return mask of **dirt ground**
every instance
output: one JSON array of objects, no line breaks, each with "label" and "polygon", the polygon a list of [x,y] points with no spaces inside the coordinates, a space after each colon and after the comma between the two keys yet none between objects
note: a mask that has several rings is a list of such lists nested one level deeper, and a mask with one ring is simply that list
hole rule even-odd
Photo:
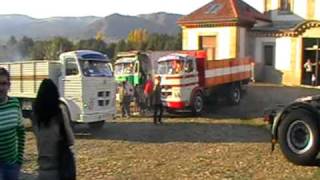
[{"label": "dirt ground", "polygon": [[[271,153],[270,137],[269,132],[262,120],[264,109],[283,103],[287,103],[298,97],[315,94],[319,94],[319,90],[303,88],[282,87],[258,84],[249,87],[245,96],[239,106],[228,106],[222,101],[206,107],[206,113],[200,117],[192,117],[185,113],[175,115],[165,116],[163,125],[153,125],[151,117],[135,117],[127,119],[117,119],[107,122],[101,131],[90,131],[85,125],[80,125],[75,128],[78,179],[82,180],[111,179],[320,179],[320,172],[317,167],[306,167],[293,165],[286,160],[277,146],[275,151]],[[36,159],[37,155],[34,137],[32,133],[28,131],[22,179],[31,180],[36,176]]]}]

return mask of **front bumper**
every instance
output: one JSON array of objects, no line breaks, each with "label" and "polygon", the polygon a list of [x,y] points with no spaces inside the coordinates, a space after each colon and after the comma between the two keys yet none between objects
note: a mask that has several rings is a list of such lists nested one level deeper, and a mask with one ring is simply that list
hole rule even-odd
[{"label": "front bumper", "polygon": [[188,106],[187,105],[186,103],[181,101],[177,102],[173,102],[167,101],[165,102],[164,100],[163,105],[164,106],[171,109],[184,109]]},{"label": "front bumper", "polygon": [[80,114],[80,120],[77,122],[84,123],[89,123],[103,121],[109,121],[113,119],[115,115],[115,113],[108,112],[106,113],[100,113],[84,114]]}]

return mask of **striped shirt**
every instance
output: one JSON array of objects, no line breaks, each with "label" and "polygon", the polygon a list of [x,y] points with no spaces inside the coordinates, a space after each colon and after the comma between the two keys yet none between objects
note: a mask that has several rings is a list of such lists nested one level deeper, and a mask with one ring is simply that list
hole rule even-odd
[{"label": "striped shirt", "polygon": [[24,145],[25,137],[25,132],[22,121],[22,115],[20,106],[19,101],[15,98],[10,97],[6,104],[0,104],[0,162],[11,164],[17,163],[21,165],[23,158]]}]

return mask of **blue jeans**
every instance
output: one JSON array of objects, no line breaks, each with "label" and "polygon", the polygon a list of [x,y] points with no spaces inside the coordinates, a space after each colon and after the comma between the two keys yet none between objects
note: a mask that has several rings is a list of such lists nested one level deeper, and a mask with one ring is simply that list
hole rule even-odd
[{"label": "blue jeans", "polygon": [[0,180],[18,180],[18,179],[20,172],[21,165],[17,164],[9,164],[1,162],[0,163]]}]

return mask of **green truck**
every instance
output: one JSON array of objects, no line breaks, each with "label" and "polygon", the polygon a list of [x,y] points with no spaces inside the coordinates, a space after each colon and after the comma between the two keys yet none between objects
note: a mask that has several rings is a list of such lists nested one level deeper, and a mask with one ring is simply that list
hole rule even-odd
[{"label": "green truck", "polygon": [[117,83],[120,83],[126,80],[132,84],[133,86],[142,85],[144,84],[147,79],[147,75],[149,74],[153,76],[157,68],[157,61],[160,57],[168,54],[172,52],[170,51],[145,51],[147,52],[139,51],[130,51],[126,52],[119,52],[116,57],[116,60],[114,66],[114,73]]},{"label": "green truck", "polygon": [[152,73],[151,71],[152,69],[151,64],[147,55],[147,54],[137,51],[132,51],[128,52],[121,52],[117,54],[114,69],[115,77],[117,82],[120,83],[126,80],[129,82],[134,86],[144,83],[147,77],[147,74]]}]

